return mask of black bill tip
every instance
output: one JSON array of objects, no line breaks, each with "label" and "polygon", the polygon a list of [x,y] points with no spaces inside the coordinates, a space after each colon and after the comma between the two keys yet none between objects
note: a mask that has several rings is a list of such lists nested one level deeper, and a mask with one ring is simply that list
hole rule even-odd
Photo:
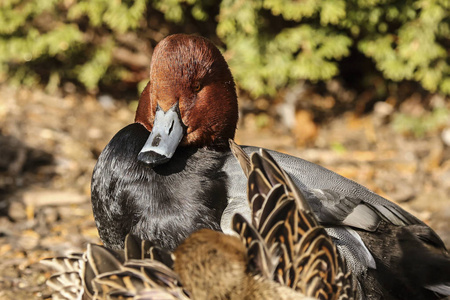
[{"label": "black bill tip", "polygon": [[148,151],[144,152],[139,153],[137,158],[139,162],[143,163],[152,167],[158,165],[162,164],[170,160],[170,157],[165,156],[160,154],[153,151]]}]

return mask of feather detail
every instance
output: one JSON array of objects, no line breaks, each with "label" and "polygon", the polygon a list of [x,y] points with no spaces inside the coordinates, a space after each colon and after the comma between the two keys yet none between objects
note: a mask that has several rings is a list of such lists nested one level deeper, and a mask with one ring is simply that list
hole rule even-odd
[{"label": "feather detail", "polygon": [[249,159],[245,151],[237,151],[238,145],[230,141],[232,152],[237,156],[239,162],[248,162],[243,168],[251,169],[248,175],[248,197],[252,215],[252,224],[237,213],[233,219],[233,226],[247,247],[249,257],[256,270],[268,279],[272,279],[307,296],[322,299],[353,299],[355,294],[350,273],[346,271],[345,262],[339,255],[331,238],[317,220],[304,196],[285,171],[281,169],[269,153],[261,149],[259,154],[253,153]]}]

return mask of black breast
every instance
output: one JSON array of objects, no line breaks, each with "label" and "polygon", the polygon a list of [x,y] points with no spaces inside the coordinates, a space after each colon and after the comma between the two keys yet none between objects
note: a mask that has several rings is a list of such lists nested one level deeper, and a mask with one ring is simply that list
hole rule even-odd
[{"label": "black breast", "polygon": [[106,246],[115,249],[122,249],[125,236],[130,232],[142,239],[151,240],[160,246],[172,250],[191,233],[201,228],[209,228],[220,231],[220,219],[227,202],[226,174],[221,170],[224,162],[224,155],[219,152],[204,149],[179,147],[171,160],[163,165],[151,168],[137,160],[137,156],[150,133],[141,125],[136,123],[124,128],[116,134],[101,154],[94,169],[91,186],[93,211],[100,237]]}]

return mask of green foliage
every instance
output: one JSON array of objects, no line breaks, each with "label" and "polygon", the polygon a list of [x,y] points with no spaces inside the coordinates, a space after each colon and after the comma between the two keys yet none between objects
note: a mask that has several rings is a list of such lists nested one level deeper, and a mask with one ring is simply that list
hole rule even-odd
[{"label": "green foliage", "polygon": [[94,27],[98,27],[104,24],[119,34],[131,29],[134,29],[138,26],[139,22],[143,16],[143,13],[146,7],[146,2],[143,0],[138,0],[131,2],[132,4],[128,5],[120,1],[98,0],[93,0],[89,1],[79,1],[68,9],[68,16],[69,20],[75,20],[85,15],[89,17],[90,24]]},{"label": "green foliage", "polygon": [[421,116],[413,116],[406,114],[402,113],[396,114],[393,120],[392,125],[396,131],[403,133],[403,134],[412,135],[419,138],[426,136],[427,134],[434,133],[439,129],[445,126],[450,118],[450,111],[445,108],[436,108],[432,111],[426,113]]},{"label": "green foliage", "polygon": [[[432,91],[440,90],[447,94],[450,88],[449,83],[450,75],[449,54],[444,45],[449,42],[449,3],[445,1],[422,0],[418,1],[392,2],[384,5],[382,10],[372,17],[372,25],[386,23],[385,27],[381,28],[374,26],[371,31],[366,34],[358,45],[359,49],[366,55],[374,60],[378,69],[382,71],[386,78],[396,81],[405,79],[419,81],[425,89]],[[394,23],[401,24],[398,29],[387,32],[385,28]]]},{"label": "green foliage", "polygon": [[[352,41],[346,34],[331,27],[345,17],[345,1],[317,1],[265,0],[244,1],[238,0],[222,0],[217,32],[227,46],[228,60],[237,81],[240,87],[247,90],[254,96],[265,94],[273,95],[280,88],[299,79],[324,80],[334,77],[339,71],[336,61],[349,54]],[[285,26],[278,31],[274,31],[271,27],[271,20],[275,22],[288,21],[296,21],[294,26]],[[314,18],[318,18],[319,23],[314,19],[303,22],[303,18]],[[267,9],[271,13],[268,17]]]},{"label": "green foliage", "polygon": [[137,85],[147,80],[148,66],[146,59],[139,61],[135,57],[150,57],[152,48],[165,36],[176,32],[197,33],[212,39],[223,49],[239,87],[254,96],[273,95],[282,88],[299,80],[323,81],[338,76],[342,59],[358,51],[372,60],[385,79],[397,82],[407,80],[419,82],[425,89],[450,95],[450,62],[448,46],[450,42],[450,2],[446,0],[308,0],[298,1],[290,0],[161,0],[3,0],[0,4],[0,78],[28,84],[39,82],[46,83],[52,88],[64,81],[75,80],[94,92],[99,84],[112,84],[119,81]]},{"label": "green foliage", "polygon": [[338,142],[333,142],[331,145],[331,149],[337,153],[342,154],[346,153],[347,151],[347,149],[342,143]]},{"label": "green foliage", "polygon": [[105,41],[103,45],[99,46],[92,55],[90,60],[84,64],[79,66],[75,70],[76,74],[78,75],[78,79],[89,89],[95,88],[97,84],[105,73],[111,61],[111,50],[113,45],[113,41],[109,40],[110,41]]}]

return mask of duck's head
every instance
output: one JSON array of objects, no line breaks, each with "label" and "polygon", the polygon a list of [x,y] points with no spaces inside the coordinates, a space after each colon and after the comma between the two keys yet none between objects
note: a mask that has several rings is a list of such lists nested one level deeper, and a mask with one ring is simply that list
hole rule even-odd
[{"label": "duck's head", "polygon": [[136,115],[135,122],[142,124],[151,134],[138,156],[140,161],[150,165],[158,165],[170,160],[178,146],[206,147],[212,149],[222,150],[228,148],[228,140],[234,138],[235,131],[238,118],[238,108],[234,81],[225,59],[213,43],[202,37],[190,35],[177,34],[166,37],[156,47],[151,60],[150,80],[140,97]]}]

